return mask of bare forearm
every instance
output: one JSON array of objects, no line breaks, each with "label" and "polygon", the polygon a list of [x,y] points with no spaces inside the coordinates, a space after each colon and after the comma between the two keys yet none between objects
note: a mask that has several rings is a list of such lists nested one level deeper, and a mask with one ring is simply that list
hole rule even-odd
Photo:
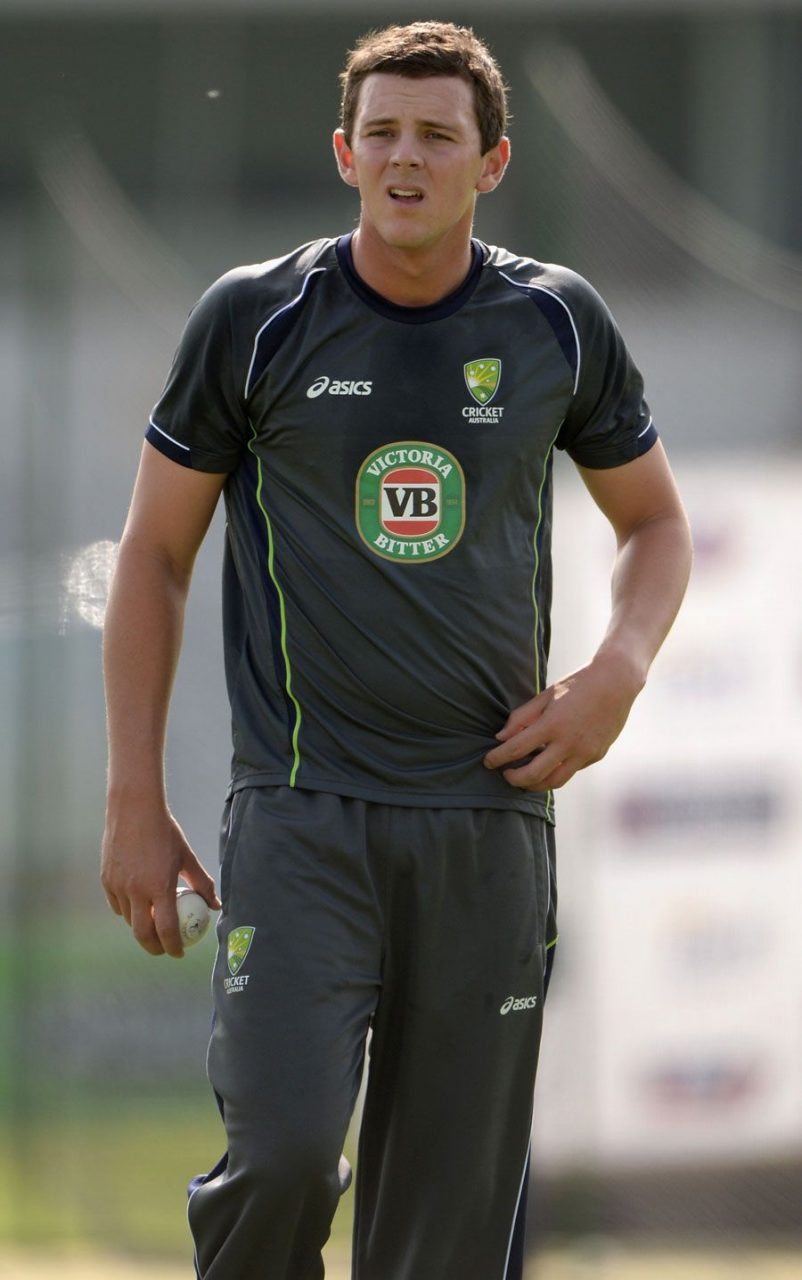
[{"label": "bare forearm", "polygon": [[189,581],[164,559],[139,544],[136,538],[123,538],[104,627],[104,671],[106,694],[109,756],[109,800],[137,796],[157,802],[164,800],[163,757],[169,702],[182,639],[184,611]]},{"label": "bare forearm", "polygon": [[668,633],[680,607],[688,582],[692,556],[690,532],[684,513],[680,509],[674,513],[660,516],[639,525],[619,547],[612,579],[612,600],[610,622],[596,657],[617,659],[628,665],[636,682],[643,684],[653,660]]},{"label": "bare forearm", "polygon": [[[676,616],[687,584],[691,559],[690,535],[681,507],[676,513],[661,515],[638,525],[620,544],[613,575],[611,617],[607,632],[593,660],[587,666],[556,682],[528,703],[513,710],[498,736],[501,745],[489,752],[484,761],[488,767],[504,769],[504,778],[513,785],[530,789],[545,789],[563,786],[577,770],[602,759],[623,728],[633,702],[643,686],[652,661]],[[534,759],[520,767],[514,763],[533,753]]]},{"label": "bare forearm", "polygon": [[152,955],[182,955],[176,905],[176,887],[179,875],[212,906],[219,909],[213,878],[204,869],[167,805],[164,780],[164,749],[169,703],[182,640],[185,605],[195,557],[215,509],[225,478],[180,467],[146,443],[143,447],[136,484],[121,546],[104,629],[104,660],[109,746],[108,799],[101,857],[101,882],[111,909],[126,920],[139,944]]}]

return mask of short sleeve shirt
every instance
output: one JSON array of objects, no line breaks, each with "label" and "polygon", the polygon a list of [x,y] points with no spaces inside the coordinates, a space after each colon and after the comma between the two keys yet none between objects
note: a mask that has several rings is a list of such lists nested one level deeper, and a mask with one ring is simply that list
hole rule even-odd
[{"label": "short sleeve shirt", "polygon": [[429,307],[401,308],[373,291],[354,273],[349,236],[312,243],[281,259],[230,272],[211,287],[192,312],[146,436],[152,445],[183,466],[225,474],[226,538],[223,603],[226,673],[233,723],[233,786],[286,784],[395,804],[523,809],[551,818],[550,795],[513,788],[481,762],[511,710],[544,688],[549,641],[552,460],[557,447],[588,468],[619,467],[646,452],[658,438],[643,396],[643,383],[606,306],[585,279],[562,267],[542,264],[474,241],[472,271],[454,294]]}]

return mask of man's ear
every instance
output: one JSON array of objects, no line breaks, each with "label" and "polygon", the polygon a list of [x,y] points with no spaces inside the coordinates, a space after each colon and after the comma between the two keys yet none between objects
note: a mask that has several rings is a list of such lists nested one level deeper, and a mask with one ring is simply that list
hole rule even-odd
[{"label": "man's ear", "polygon": [[333,144],[338,171],[343,181],[354,188],[359,186],[353,163],[353,153],[347,143],[342,128],[337,128],[333,135]]},{"label": "man's ear", "polygon": [[487,152],[483,159],[483,169],[479,179],[476,184],[476,190],[480,193],[490,192],[498,186],[503,177],[510,159],[511,150],[509,139],[504,135],[496,146]]}]

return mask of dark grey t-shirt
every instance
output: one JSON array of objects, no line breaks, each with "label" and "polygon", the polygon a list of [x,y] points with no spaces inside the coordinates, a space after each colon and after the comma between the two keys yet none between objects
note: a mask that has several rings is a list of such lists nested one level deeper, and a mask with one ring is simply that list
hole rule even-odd
[{"label": "dark grey t-shirt", "polygon": [[551,818],[551,797],[513,788],[481,762],[510,711],[544,687],[549,639],[551,464],[555,446],[587,468],[616,467],[646,452],[656,440],[638,374],[604,303],[581,276],[473,242],[473,269],[457,292],[431,307],[399,308],[368,288],[353,272],[349,237],[314,242],[283,258],[230,272],[210,288],[192,312],[146,438],[174,461],[199,470],[228,473],[224,608],[226,670],[233,722],[233,787],[279,783],[396,804],[519,808]]}]

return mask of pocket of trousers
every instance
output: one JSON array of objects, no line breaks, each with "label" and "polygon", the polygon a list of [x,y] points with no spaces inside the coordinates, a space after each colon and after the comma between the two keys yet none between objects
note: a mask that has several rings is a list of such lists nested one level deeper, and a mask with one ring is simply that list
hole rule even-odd
[{"label": "pocket of trousers", "polygon": [[249,788],[245,788],[235,792],[228,798],[224,807],[221,826],[219,864],[220,862],[220,898],[223,908],[223,913],[227,915],[232,866],[243,822]]},{"label": "pocket of trousers", "polygon": [[545,820],[539,818],[537,834],[537,859],[536,884],[538,907],[538,944],[547,947],[550,941],[549,932],[553,914],[552,909],[552,894],[553,890],[551,857],[550,856],[548,826]]}]

